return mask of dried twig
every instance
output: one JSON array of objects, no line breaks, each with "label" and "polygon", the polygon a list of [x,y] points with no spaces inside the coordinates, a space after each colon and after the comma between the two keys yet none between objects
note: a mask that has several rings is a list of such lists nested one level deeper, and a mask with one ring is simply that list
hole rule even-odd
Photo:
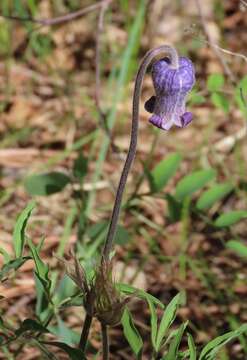
[{"label": "dried twig", "polygon": [[56,25],[70,21],[81,17],[86,14],[104,6],[106,1],[107,0],[103,0],[99,3],[97,3],[71,13],[54,18],[48,19],[37,19],[30,17],[21,17],[9,15],[6,15],[0,14],[0,16],[6,19],[24,22],[26,21],[38,24],[43,26],[47,26]]},{"label": "dried twig", "polygon": [[98,17],[98,21],[96,39],[96,49],[95,66],[96,70],[95,71],[96,82],[95,95],[95,100],[96,106],[101,114],[101,109],[100,105],[101,85],[101,73],[100,69],[101,55],[101,35],[103,31],[104,23],[104,19],[105,13],[109,5],[112,0],[106,0],[102,6],[101,7],[100,12]]},{"label": "dried twig", "polygon": [[207,24],[205,20],[205,18],[202,11],[200,0],[195,0],[196,5],[198,10],[199,15],[201,19],[202,26],[206,35],[208,39],[208,42],[215,54],[217,58],[218,58],[222,65],[226,74],[227,74],[232,82],[235,82],[235,77],[224,58],[222,57],[219,49],[213,42],[212,37],[209,31],[208,30]]},{"label": "dried twig", "polygon": [[234,56],[238,57],[242,59],[246,62],[247,62],[247,56],[244,55],[244,54],[233,52],[227,49],[225,49],[221,47],[216,44],[211,42],[211,43],[208,41],[206,40],[202,40],[206,43],[222,52],[232,56]]}]

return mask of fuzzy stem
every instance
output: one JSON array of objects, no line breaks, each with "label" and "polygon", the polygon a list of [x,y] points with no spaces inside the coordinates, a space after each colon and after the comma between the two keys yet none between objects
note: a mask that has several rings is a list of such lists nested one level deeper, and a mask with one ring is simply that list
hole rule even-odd
[{"label": "fuzzy stem", "polygon": [[102,359],[105,360],[109,360],[109,343],[108,332],[107,325],[105,325],[102,323],[101,322],[102,336],[103,352],[102,356],[103,355]]},{"label": "fuzzy stem", "polygon": [[139,67],[135,82],[135,86],[134,90],[132,112],[132,123],[131,138],[127,157],[123,168],[118,187],[115,199],[115,201],[108,232],[105,242],[102,257],[105,261],[109,260],[110,253],[112,249],[115,234],[120,211],[122,198],[128,175],[133,161],[135,157],[136,150],[137,144],[138,130],[139,118],[139,105],[143,81],[147,68],[153,59],[157,56],[161,54],[168,55],[170,59],[171,63],[171,67],[178,68],[178,56],[176,51],[173,47],[166,45],[160,46],[162,47],[155,48],[147,52],[142,61]]},{"label": "fuzzy stem", "polygon": [[79,344],[79,347],[82,351],[84,355],[86,347],[90,328],[92,321],[92,317],[88,314],[86,314],[86,315],[82,331]]}]

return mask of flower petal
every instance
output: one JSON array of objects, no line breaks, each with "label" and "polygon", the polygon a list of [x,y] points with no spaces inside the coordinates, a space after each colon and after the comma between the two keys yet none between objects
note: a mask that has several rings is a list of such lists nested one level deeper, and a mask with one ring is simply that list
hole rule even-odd
[{"label": "flower petal", "polygon": [[181,117],[181,121],[182,127],[186,127],[192,120],[193,118],[193,114],[190,112],[185,112]]},{"label": "flower petal", "polygon": [[154,96],[153,95],[150,99],[145,102],[144,106],[145,110],[149,112],[149,113],[153,113],[154,110],[156,97]]}]

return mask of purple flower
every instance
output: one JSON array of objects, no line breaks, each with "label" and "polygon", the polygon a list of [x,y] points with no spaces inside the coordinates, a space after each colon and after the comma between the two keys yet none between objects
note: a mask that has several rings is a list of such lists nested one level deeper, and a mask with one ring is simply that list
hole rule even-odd
[{"label": "purple flower", "polygon": [[194,67],[191,61],[184,57],[179,57],[179,65],[178,69],[171,67],[169,59],[165,58],[155,62],[152,67],[152,77],[156,96],[152,96],[145,104],[145,108],[148,112],[153,113],[149,121],[156,126],[165,130],[169,130],[174,125],[181,127],[187,126],[192,120],[192,113],[186,112],[185,108],[186,96],[192,88],[195,82],[195,74]]}]

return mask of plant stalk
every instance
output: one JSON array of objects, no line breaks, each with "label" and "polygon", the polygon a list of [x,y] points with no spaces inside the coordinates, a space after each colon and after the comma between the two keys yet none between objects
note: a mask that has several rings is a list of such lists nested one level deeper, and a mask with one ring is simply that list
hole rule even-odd
[{"label": "plant stalk", "polygon": [[106,324],[105,326],[102,322],[101,324],[102,336],[103,353],[103,355],[102,360],[109,360],[109,346],[108,329]]},{"label": "plant stalk", "polygon": [[172,46],[164,45],[153,49],[147,52],[142,61],[139,67],[135,82],[132,110],[132,123],[131,136],[129,148],[127,156],[121,175],[116,195],[108,232],[105,242],[102,255],[102,261],[109,261],[110,253],[112,249],[121,207],[122,198],[125,187],[127,180],[128,175],[132,164],[135,157],[137,144],[138,133],[139,117],[139,106],[142,87],[144,77],[147,69],[152,60],[157,56],[161,54],[164,54],[169,56],[171,63],[172,68],[178,68],[178,56],[176,51]]},{"label": "plant stalk", "polygon": [[82,350],[83,354],[85,353],[87,342],[88,337],[90,328],[92,321],[92,316],[91,316],[88,314],[86,314],[86,315],[82,331],[79,344],[79,348]]}]

